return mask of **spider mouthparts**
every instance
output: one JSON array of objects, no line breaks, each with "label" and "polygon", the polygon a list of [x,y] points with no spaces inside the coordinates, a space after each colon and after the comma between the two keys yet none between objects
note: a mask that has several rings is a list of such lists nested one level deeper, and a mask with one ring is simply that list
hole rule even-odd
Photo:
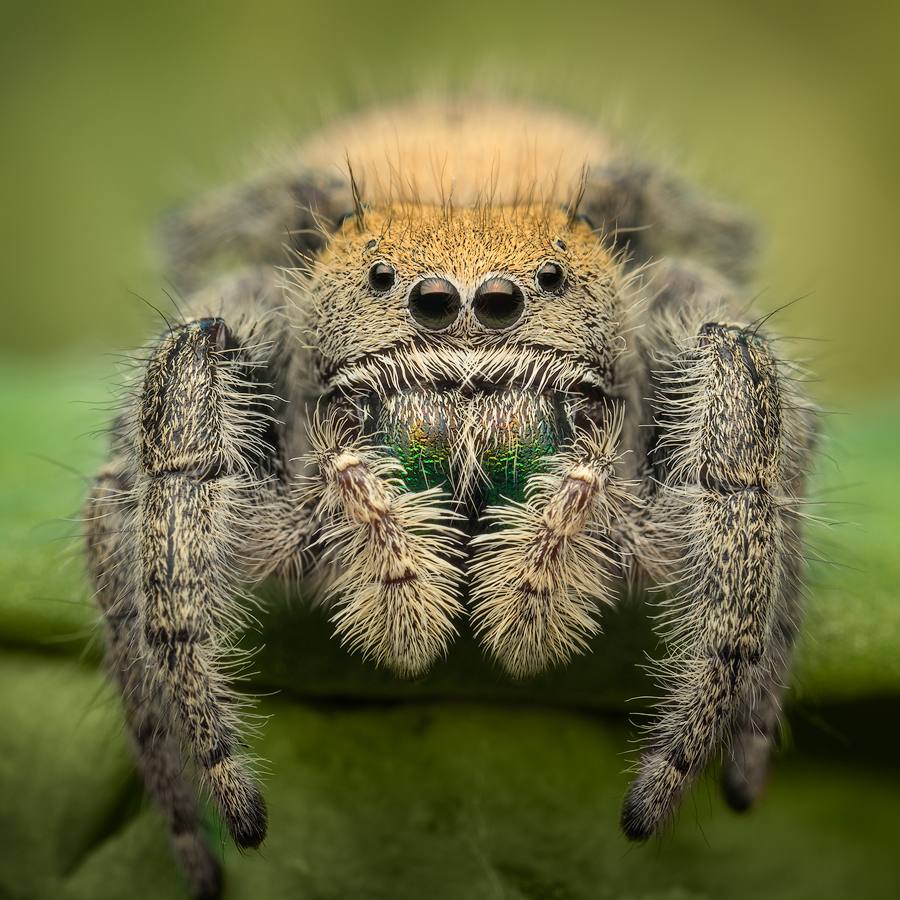
[{"label": "spider mouthparts", "polygon": [[464,392],[460,389],[404,391],[388,398],[379,415],[379,429],[389,450],[403,464],[407,487],[415,492],[444,483],[449,484],[458,500],[470,500],[477,490],[484,506],[511,500],[522,501],[528,476],[545,470],[545,458],[555,453],[571,429],[563,405],[554,395],[510,388],[490,392]]}]

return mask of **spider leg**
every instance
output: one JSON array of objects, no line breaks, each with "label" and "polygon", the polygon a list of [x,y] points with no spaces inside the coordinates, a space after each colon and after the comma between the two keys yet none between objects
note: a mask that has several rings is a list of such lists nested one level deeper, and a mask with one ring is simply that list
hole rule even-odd
[{"label": "spider leg", "polygon": [[138,553],[137,587],[143,598],[141,642],[146,655],[160,674],[181,722],[189,752],[237,844],[243,847],[258,847],[266,832],[266,810],[258,787],[248,772],[241,745],[233,695],[216,665],[224,649],[222,636],[239,614],[232,601],[232,567],[234,563],[235,511],[250,484],[238,448],[225,438],[226,401],[215,358],[224,345],[225,327],[220,319],[205,319],[176,328],[162,339],[152,353],[144,383],[138,436],[141,471],[136,534]]},{"label": "spider leg", "polygon": [[693,342],[676,360],[662,414],[671,464],[656,512],[665,511],[681,560],[681,592],[675,602],[670,659],[661,665],[662,681],[670,687],[622,809],[622,828],[632,840],[645,840],[666,826],[678,801],[737,723],[738,735],[726,774],[727,794],[735,806],[746,806],[762,786],[779,705],[781,679],[790,654],[797,593],[792,554],[797,540],[786,519],[796,485],[785,448],[801,429],[786,397],[788,387],[766,343],[748,328],[707,321]]},{"label": "spider leg", "polygon": [[632,160],[620,160],[591,171],[579,209],[596,227],[604,241],[619,249],[627,249],[632,262],[637,265],[679,254],[703,261],[736,282],[746,282],[754,271],[758,246],[756,229],[744,213],[698,192],[672,175],[660,170],[637,165]]},{"label": "spider leg", "polygon": [[401,467],[398,462],[349,441],[329,427],[312,429],[313,455],[319,473],[309,490],[331,522],[322,539],[333,548],[339,547],[343,572],[331,592],[342,597],[334,619],[337,633],[352,647],[408,678],[423,674],[446,649],[455,632],[451,619],[465,611],[458,598],[458,585],[462,575],[453,560],[458,554],[458,532],[453,527],[453,511],[438,505],[439,491],[434,489],[418,493],[405,493],[400,483],[390,475]]},{"label": "spider leg", "polygon": [[616,570],[610,525],[628,495],[616,481],[614,471],[620,423],[615,423],[606,434],[583,434],[569,450],[556,457],[548,474],[531,476],[525,504],[508,504],[488,510],[485,517],[495,527],[473,539],[472,588],[473,620],[484,644],[514,677],[525,677],[539,672],[552,662],[565,661],[585,647],[587,638],[600,628],[592,616],[597,610],[595,598],[611,603],[609,583]]},{"label": "spider leg", "polygon": [[232,666],[234,637],[247,615],[234,597],[239,585],[273,571],[285,573],[298,569],[316,530],[308,509],[297,505],[282,445],[291,426],[275,417],[289,417],[288,403],[269,391],[288,398],[290,381],[283,320],[265,299],[273,293],[267,279],[239,277],[215,286],[211,296],[194,298],[193,309],[219,308],[230,320],[214,316],[195,318],[173,328],[151,346],[131,410],[124,411],[114,434],[115,459],[99,476],[85,511],[89,569],[105,616],[108,664],[123,696],[145,786],[165,817],[196,896],[214,896],[220,883],[218,863],[198,832],[197,798],[183,770],[182,747],[198,773],[238,846],[257,847],[266,835],[266,809],[242,745],[241,701],[233,692],[223,665]]}]

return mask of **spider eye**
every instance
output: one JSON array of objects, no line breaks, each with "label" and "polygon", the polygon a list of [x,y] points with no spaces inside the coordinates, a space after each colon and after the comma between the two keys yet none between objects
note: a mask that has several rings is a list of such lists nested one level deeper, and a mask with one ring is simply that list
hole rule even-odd
[{"label": "spider eye", "polygon": [[509,327],[521,317],[524,309],[525,301],[522,291],[512,282],[504,278],[490,278],[478,288],[473,301],[473,311],[477,319],[484,327],[495,330]]},{"label": "spider eye", "polygon": [[411,314],[417,323],[430,330],[441,330],[451,325],[458,317],[461,307],[461,300],[457,289],[447,280],[439,278],[428,278],[418,283],[409,295],[408,306]]},{"label": "spider eye", "polygon": [[554,263],[548,262],[541,266],[536,275],[537,282],[542,290],[546,292],[553,292],[559,290],[563,283],[565,275],[562,267]]},{"label": "spider eye", "polygon": [[380,263],[375,265],[370,269],[368,277],[369,283],[372,289],[378,292],[386,292],[394,285],[396,278],[396,274],[395,270],[391,265]]}]

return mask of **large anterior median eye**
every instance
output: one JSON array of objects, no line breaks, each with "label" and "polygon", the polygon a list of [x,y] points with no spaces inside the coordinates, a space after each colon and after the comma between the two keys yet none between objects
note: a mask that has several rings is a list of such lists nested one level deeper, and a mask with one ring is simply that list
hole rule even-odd
[{"label": "large anterior median eye", "polygon": [[524,310],[525,300],[523,293],[514,283],[507,279],[498,277],[488,279],[477,290],[473,303],[473,313],[484,327],[495,330],[509,327],[519,320]]},{"label": "large anterior median eye", "polygon": [[450,326],[458,317],[461,306],[461,300],[458,291],[449,281],[439,278],[428,278],[418,283],[409,294],[408,306],[413,319],[422,326],[430,330],[441,330]]}]

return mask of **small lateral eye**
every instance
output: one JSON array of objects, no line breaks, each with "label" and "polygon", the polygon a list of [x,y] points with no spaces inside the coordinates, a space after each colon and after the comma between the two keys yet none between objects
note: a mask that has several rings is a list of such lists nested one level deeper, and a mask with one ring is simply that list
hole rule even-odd
[{"label": "small lateral eye", "polygon": [[385,292],[392,288],[396,280],[396,273],[394,267],[388,264],[380,263],[373,266],[369,271],[368,280],[371,287],[374,291],[381,292]]},{"label": "small lateral eye", "polygon": [[564,279],[564,272],[561,266],[555,263],[549,262],[542,265],[539,269],[536,275],[537,282],[542,290],[546,292],[552,292],[556,291],[562,286]]}]

